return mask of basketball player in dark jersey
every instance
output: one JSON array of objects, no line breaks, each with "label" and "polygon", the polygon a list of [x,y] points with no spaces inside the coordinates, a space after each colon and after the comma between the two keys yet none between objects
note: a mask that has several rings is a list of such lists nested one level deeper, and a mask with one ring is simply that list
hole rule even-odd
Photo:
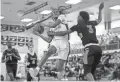
[{"label": "basketball player in dark jersey", "polygon": [[25,61],[27,69],[27,81],[35,81],[39,80],[38,75],[39,75],[38,71],[39,73],[39,69],[37,68],[38,58],[36,54],[33,49],[33,45],[29,45],[31,46],[28,46],[28,49],[29,51],[25,57]]},{"label": "basketball player in dark jersey", "polygon": [[74,32],[75,30],[80,38],[81,38],[83,46],[85,47],[84,50],[84,55],[83,59],[84,65],[84,75],[86,76],[87,80],[91,81],[95,80],[95,76],[94,75],[97,65],[98,65],[102,55],[102,51],[100,46],[98,45],[98,41],[96,35],[96,30],[95,26],[99,24],[101,22],[102,18],[102,17],[101,13],[104,6],[104,3],[101,3],[99,7],[99,15],[97,20],[93,21],[89,21],[89,16],[88,12],[84,11],[81,11],[79,14],[78,19],[78,23],[79,24],[75,25],[68,30],[67,31],[51,32],[51,34],[50,33],[50,31],[48,35],[50,36],[50,35],[54,34],[57,36],[64,36],[64,35]]},{"label": "basketball player in dark jersey", "polygon": [[8,74],[10,78],[10,81],[14,81],[16,77],[17,68],[17,64],[18,60],[20,60],[21,59],[19,53],[17,49],[13,48],[12,49],[12,44],[9,40],[9,42],[7,42],[8,49],[6,49],[3,53],[2,60],[3,64],[5,61],[6,67],[6,69]]}]

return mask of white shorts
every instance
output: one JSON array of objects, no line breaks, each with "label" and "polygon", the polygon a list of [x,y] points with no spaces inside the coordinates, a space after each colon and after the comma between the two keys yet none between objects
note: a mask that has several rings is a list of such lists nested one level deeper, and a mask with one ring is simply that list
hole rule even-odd
[{"label": "white shorts", "polygon": [[35,67],[37,68],[29,68],[29,73],[33,75],[32,76],[36,77],[39,72],[39,67]]},{"label": "white shorts", "polygon": [[53,40],[50,44],[56,48],[57,49],[56,53],[58,54],[58,59],[67,60],[68,54],[69,56],[70,48],[69,41],[63,40]]}]

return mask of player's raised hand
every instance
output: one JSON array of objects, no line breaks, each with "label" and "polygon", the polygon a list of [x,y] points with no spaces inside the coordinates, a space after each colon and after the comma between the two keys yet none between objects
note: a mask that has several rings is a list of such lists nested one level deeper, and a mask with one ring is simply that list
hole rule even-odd
[{"label": "player's raised hand", "polygon": [[104,7],[104,2],[102,2],[99,7],[99,10],[102,10]]}]

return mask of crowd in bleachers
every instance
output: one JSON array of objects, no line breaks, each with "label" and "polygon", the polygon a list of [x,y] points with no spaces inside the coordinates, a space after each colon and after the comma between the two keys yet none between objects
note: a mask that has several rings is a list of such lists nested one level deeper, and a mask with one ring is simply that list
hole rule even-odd
[{"label": "crowd in bleachers", "polygon": [[107,77],[109,80],[118,79],[120,80],[120,52],[115,52],[111,53],[103,54],[103,55],[101,59],[101,61],[97,69],[97,75],[99,79],[102,78],[103,78]]},{"label": "crowd in bleachers", "polygon": [[[109,50],[120,49],[120,33],[107,33],[109,34],[105,34],[97,36],[99,43],[99,44],[102,48],[104,50]],[[81,41],[80,43],[74,44],[71,45],[71,51],[74,55],[76,52],[77,49],[78,51],[78,53],[82,53],[84,47],[83,46]],[[74,52],[73,53],[73,51],[74,51]]]},{"label": "crowd in bleachers", "polygon": [[120,33],[107,33],[109,34],[105,34],[97,36],[98,40],[99,40],[99,44],[102,45],[108,45],[114,43],[116,43],[120,42]]}]

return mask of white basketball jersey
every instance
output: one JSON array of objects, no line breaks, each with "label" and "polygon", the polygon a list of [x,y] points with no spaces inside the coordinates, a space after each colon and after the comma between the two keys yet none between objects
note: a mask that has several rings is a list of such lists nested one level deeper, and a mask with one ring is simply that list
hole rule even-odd
[{"label": "white basketball jersey", "polygon": [[[61,15],[57,18],[59,19],[63,22],[61,23],[57,26],[55,28],[51,28],[50,30],[55,32],[64,31],[68,30],[65,24],[67,24],[65,15]],[[57,40],[59,39],[60,41],[60,39],[64,40],[68,40],[68,35],[64,35],[66,36],[54,36],[54,39]]]}]

